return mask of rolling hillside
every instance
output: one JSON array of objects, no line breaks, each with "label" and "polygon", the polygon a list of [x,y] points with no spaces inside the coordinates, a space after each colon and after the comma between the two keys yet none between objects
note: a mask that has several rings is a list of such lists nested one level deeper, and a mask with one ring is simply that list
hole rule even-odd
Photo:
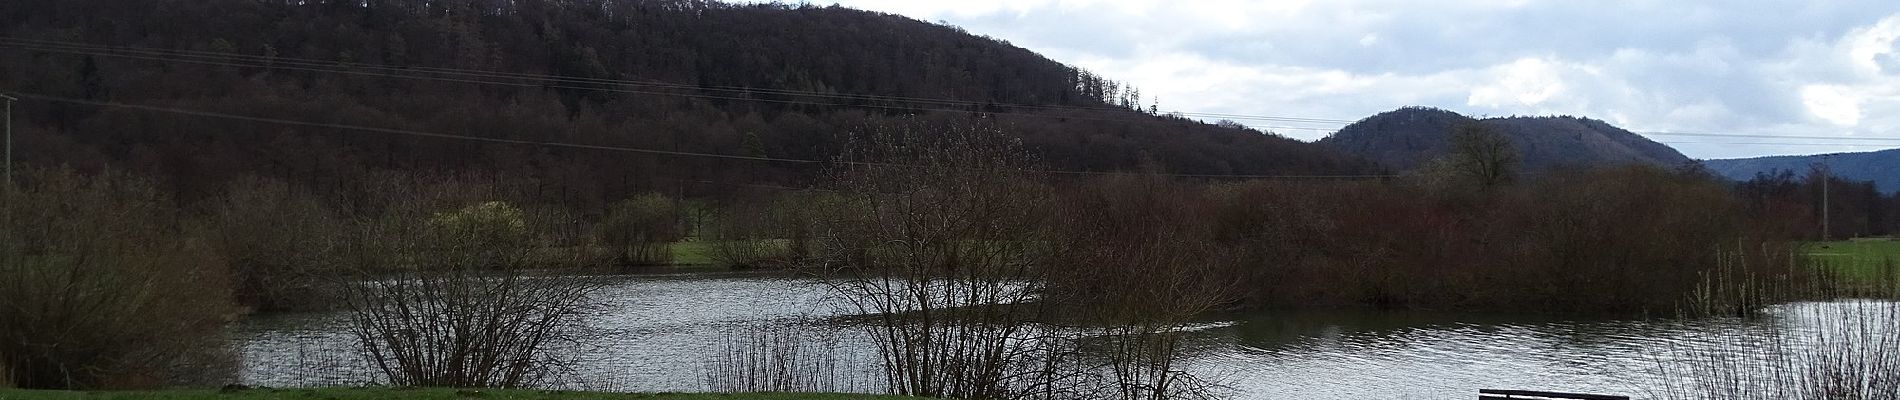
[{"label": "rolling hillside", "polygon": [[1825,154],[1827,155],[1784,156],[1732,159],[1707,160],[1703,162],[1710,170],[1730,179],[1741,181],[1752,179],[1759,173],[1772,173],[1776,171],[1792,171],[1798,174],[1806,174],[1814,165],[1826,164],[1835,176],[1852,181],[1872,181],[1880,192],[1891,194],[1900,192],[1900,148],[1871,152]]},{"label": "rolling hillside", "polygon": [[1410,170],[1443,155],[1452,129],[1459,124],[1475,122],[1486,124],[1513,142],[1519,152],[1524,170],[1535,171],[1563,168],[1632,164],[1679,165],[1692,161],[1674,149],[1598,120],[1573,117],[1512,117],[1477,120],[1454,112],[1435,108],[1409,107],[1368,117],[1344,128],[1318,143],[1347,153],[1360,156],[1397,170]]},{"label": "rolling hillside", "polygon": [[[926,126],[981,120],[1019,138],[1052,169],[1080,171],[1154,170],[1198,174],[1351,174],[1375,170],[1364,161],[1285,137],[1154,114],[1138,89],[959,28],[855,9],[785,4],[730,4],[698,0],[419,0],[203,1],[19,0],[0,2],[0,89],[33,96],[16,106],[20,162],[87,170],[135,170],[166,179],[185,198],[216,192],[223,183],[247,175],[282,177],[327,191],[346,189],[386,171],[475,171],[536,181],[560,201],[590,203],[648,191],[714,195],[738,185],[805,185],[865,131],[912,120]],[[476,141],[391,132],[418,132],[480,138]]]}]

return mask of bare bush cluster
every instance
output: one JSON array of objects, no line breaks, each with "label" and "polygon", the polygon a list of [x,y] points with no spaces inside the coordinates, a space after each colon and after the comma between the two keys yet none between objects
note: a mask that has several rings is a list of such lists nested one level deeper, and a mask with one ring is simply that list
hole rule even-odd
[{"label": "bare bush cluster", "polygon": [[1044,254],[1034,239],[1048,204],[1047,188],[1022,177],[1023,158],[990,132],[967,126],[927,134],[910,126],[873,131],[864,157],[916,167],[854,169],[842,172],[839,183],[850,191],[828,206],[818,268],[837,278],[829,281],[857,311],[878,318],[872,333],[881,349],[887,380],[894,393],[910,395],[981,399],[1010,397],[1039,383],[1028,381],[1021,367],[1031,361],[1039,333],[1026,324],[1037,316],[1032,304],[1043,280],[1038,262]]},{"label": "bare bush cluster", "polygon": [[[1493,173],[1482,191],[1447,191],[1433,184],[1256,182],[1191,184],[1149,176],[1115,176],[1058,182],[1036,177],[1027,158],[979,123],[939,131],[898,125],[875,132],[834,184],[841,193],[818,206],[814,260],[859,312],[877,317],[873,334],[884,348],[890,383],[897,393],[977,398],[1062,397],[1175,398],[1207,395],[1209,386],[1174,365],[1182,346],[1180,331],[1204,312],[1231,307],[1365,306],[1399,308],[1442,308],[1575,313],[1665,313],[1693,304],[1745,314],[1792,297],[1792,292],[1748,289],[1734,283],[1781,287],[1808,284],[1815,276],[1721,185],[1701,175],[1643,167],[1555,173],[1520,185]],[[1070,334],[1088,326],[1110,332],[1085,341]]]},{"label": "bare bush cluster", "polygon": [[1209,385],[1181,368],[1179,361],[1186,329],[1199,315],[1231,305],[1239,288],[1235,276],[1244,269],[1238,251],[1217,244],[1213,224],[1201,222],[1213,215],[1214,204],[1207,196],[1176,183],[1152,176],[1117,176],[1094,180],[1061,195],[1060,220],[1052,225],[1049,241],[1054,255],[1044,301],[1053,301],[1078,323],[1102,329],[1086,341],[1096,356],[1083,358],[1086,373],[1100,378],[1091,381],[1108,384],[1098,391],[1123,399],[1163,399],[1209,397]]},{"label": "bare bush cluster", "polygon": [[673,260],[670,244],[685,237],[684,212],[675,200],[656,194],[647,194],[614,203],[598,228],[600,241],[610,250],[619,265],[626,266],[670,264]]},{"label": "bare bush cluster", "polygon": [[[1659,380],[1649,383],[1655,398],[1692,400],[1734,399],[1861,400],[1900,399],[1900,342],[1900,302],[1862,299],[1782,305],[1772,317],[1783,320],[1741,335],[1659,349],[1655,367]],[[1798,329],[1779,326],[1783,322],[1803,327]],[[1734,329],[1751,329],[1746,325]]]},{"label": "bare bush cluster", "polygon": [[[1724,303],[1722,299],[1704,300],[1683,309],[1681,316],[1722,323],[1745,335],[1719,335],[1713,340],[1691,340],[1657,349],[1654,370],[1659,380],[1646,383],[1654,397],[1664,399],[1790,399],[1813,400],[1856,399],[1900,399],[1900,270],[1894,269],[1892,260],[1876,257],[1847,257],[1800,264],[1821,270],[1840,271],[1797,281],[1715,279],[1700,290],[1741,297],[1743,301]],[[1766,313],[1735,313],[1732,307],[1760,307]],[[1873,276],[1858,276],[1844,271],[1871,270]],[[1804,301],[1780,302],[1789,298]]]},{"label": "bare bush cluster", "polygon": [[[1031,176],[1032,164],[1018,146],[979,121],[936,130],[900,125],[873,131],[858,156],[868,161],[840,173],[835,183],[841,193],[820,203],[814,265],[855,312],[870,316],[869,333],[880,348],[886,383],[894,394],[981,399],[1054,398],[1173,398],[1190,391],[1175,367],[1174,335],[1186,318],[1210,307],[1219,296],[1178,301],[1170,296],[1202,288],[1193,263],[1176,263],[1199,258],[1194,248],[1169,239],[1165,229],[1118,242],[1093,242],[1097,228],[1119,224],[1080,204],[1065,221],[1056,188]],[[1083,341],[1101,335],[1095,322],[1107,318],[1112,326],[1141,326],[1108,335],[1117,346],[1106,360],[1085,353]],[[1065,310],[1117,310],[1077,319],[1061,315]],[[1181,279],[1180,284],[1145,285],[1134,283],[1145,279],[1150,284]],[[1078,224],[1074,229],[1053,228],[1069,222]],[[1122,245],[1146,246],[1121,250]]]},{"label": "bare bush cluster", "polygon": [[[534,275],[529,270],[545,245],[537,239],[523,211],[506,202],[467,200],[485,197],[475,185],[425,187],[386,207],[383,216],[359,224],[358,234],[367,239],[354,248],[353,280],[343,283],[353,330],[364,354],[391,384],[405,386],[470,387],[521,387],[547,380],[562,363],[558,350],[583,339],[578,319],[590,306],[590,294],[600,283],[587,277]],[[432,211],[434,204],[454,204],[458,199],[467,205]]]},{"label": "bare bush cluster", "polygon": [[731,393],[776,392],[843,392],[868,390],[868,382],[857,381],[866,360],[853,353],[841,351],[838,337],[813,333],[805,325],[818,321],[799,320],[791,323],[770,322],[745,326],[730,332],[705,362],[703,382],[709,391]]},{"label": "bare bush cluster", "polygon": [[[0,312],[0,382],[27,388],[149,387],[180,383],[204,383],[180,372],[229,371],[219,363],[229,361],[217,332],[233,311],[223,259],[193,233],[152,182],[115,175],[85,176],[66,170],[37,170],[26,173],[20,185],[0,195]],[[229,377],[213,376],[198,379],[217,380]]]},{"label": "bare bush cluster", "polygon": [[439,271],[391,274],[362,284],[362,288],[351,292],[352,331],[356,334],[364,352],[392,385],[439,387],[523,387],[549,379],[565,360],[557,350],[582,340],[578,319],[585,308],[591,284],[580,278],[457,269]]},{"label": "bare bush cluster", "polygon": [[235,282],[233,289],[239,303],[260,311],[311,310],[331,307],[337,297],[327,282],[339,272],[340,251],[345,249],[347,222],[317,196],[278,180],[248,177],[233,182],[222,197],[212,201],[210,215],[204,223],[212,241],[229,260]]},{"label": "bare bush cluster", "polygon": [[1495,187],[1482,194],[1445,195],[1429,186],[1382,183],[1307,183],[1251,182],[1219,187],[1217,243],[1235,248],[1248,266],[1240,275],[1249,277],[1242,294],[1248,304],[1291,307],[1348,306],[1581,313],[1671,314],[1721,273],[1734,280],[1794,282],[1812,278],[1774,234],[1763,232],[1720,183],[1701,177],[1645,167],[1548,174],[1533,182]]},{"label": "bare bush cluster", "polygon": [[813,205],[821,201],[819,193],[792,193],[763,199],[741,199],[728,202],[715,213],[702,228],[702,239],[710,242],[710,258],[721,265],[737,268],[772,268],[787,267],[811,255]]}]

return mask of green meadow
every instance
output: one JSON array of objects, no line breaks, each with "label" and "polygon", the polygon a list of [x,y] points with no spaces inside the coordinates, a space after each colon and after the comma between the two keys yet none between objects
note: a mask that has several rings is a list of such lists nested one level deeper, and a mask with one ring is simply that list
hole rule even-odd
[{"label": "green meadow", "polygon": [[1880,276],[1894,276],[1896,263],[1900,263],[1900,240],[1860,239],[1858,240],[1836,241],[1811,243],[1804,248],[1804,252],[1811,260],[1828,267],[1833,268],[1845,278],[1869,282],[1877,281]]}]

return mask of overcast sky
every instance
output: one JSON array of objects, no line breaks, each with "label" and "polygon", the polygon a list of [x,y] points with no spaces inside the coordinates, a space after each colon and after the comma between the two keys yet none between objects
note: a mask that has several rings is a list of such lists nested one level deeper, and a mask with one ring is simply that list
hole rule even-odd
[{"label": "overcast sky", "polygon": [[[1697,159],[1875,150],[1900,145],[1900,1],[1707,1],[1703,0],[1605,1],[1465,0],[1421,1],[911,0],[841,0],[837,4],[956,25],[1134,85],[1164,110],[1350,120],[1407,105],[1435,106],[1471,115],[1577,115],[1606,120],[1634,131],[1828,137],[1824,139],[1727,138],[1649,135]],[[1321,137],[1341,125],[1238,120],[1249,125],[1307,141]],[[1896,138],[1883,141],[1847,138]]]}]

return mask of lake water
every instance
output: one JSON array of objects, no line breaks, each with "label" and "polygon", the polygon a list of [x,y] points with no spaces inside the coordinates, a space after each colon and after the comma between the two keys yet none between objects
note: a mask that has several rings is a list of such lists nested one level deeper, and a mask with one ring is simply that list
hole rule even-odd
[{"label": "lake water", "polygon": [[[1345,312],[1262,313],[1221,317],[1196,326],[1187,354],[1187,369],[1226,386],[1227,395],[1238,398],[1338,399],[1430,398],[1469,399],[1482,387],[1633,395],[1640,398],[1664,385],[1658,369],[1703,348],[1761,351],[1764,338],[1816,329],[1831,313],[1813,311],[1853,307],[1853,302],[1788,304],[1758,319],[1665,320],[1589,320],[1443,313]],[[822,284],[812,280],[760,274],[697,273],[616,277],[603,294],[607,306],[592,313],[589,326],[604,339],[569,354],[576,360],[552,385],[574,389],[624,391],[706,391],[708,366],[734,335],[762,325],[792,325],[802,338],[839,354],[837,390],[875,390],[873,346],[861,338],[858,328],[812,321],[843,310]],[[335,312],[257,317],[242,323],[233,337],[244,358],[240,379],[244,384],[277,387],[370,384],[375,374],[358,357],[343,316]]]}]

